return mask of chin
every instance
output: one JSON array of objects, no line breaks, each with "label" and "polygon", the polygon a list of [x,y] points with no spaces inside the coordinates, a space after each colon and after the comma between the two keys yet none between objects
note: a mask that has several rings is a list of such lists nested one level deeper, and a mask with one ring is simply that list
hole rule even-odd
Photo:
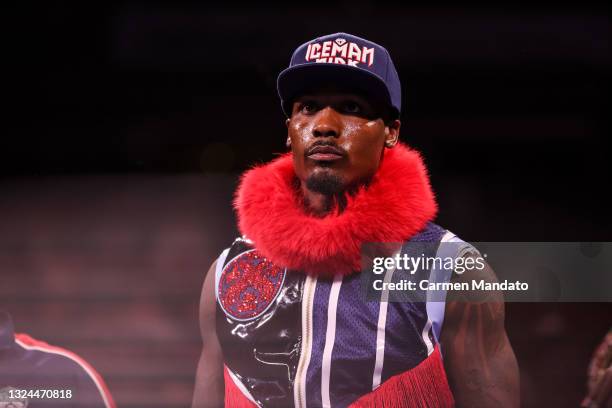
[{"label": "chin", "polygon": [[306,186],[309,190],[326,195],[336,195],[345,191],[346,189],[346,184],[340,174],[332,169],[328,168],[321,169],[318,169],[312,172],[305,180]]}]

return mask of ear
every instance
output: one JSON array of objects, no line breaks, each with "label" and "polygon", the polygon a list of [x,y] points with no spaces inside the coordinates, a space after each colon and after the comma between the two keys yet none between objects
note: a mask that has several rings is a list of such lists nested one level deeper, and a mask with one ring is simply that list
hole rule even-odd
[{"label": "ear", "polygon": [[[290,148],[291,146],[291,140],[289,135],[287,135],[286,144],[287,148]],[[290,118],[287,118],[285,122],[286,127],[288,128],[290,124],[291,120]]]},{"label": "ear", "polygon": [[385,125],[385,147],[390,148],[395,146],[399,140],[401,122],[397,119]]}]

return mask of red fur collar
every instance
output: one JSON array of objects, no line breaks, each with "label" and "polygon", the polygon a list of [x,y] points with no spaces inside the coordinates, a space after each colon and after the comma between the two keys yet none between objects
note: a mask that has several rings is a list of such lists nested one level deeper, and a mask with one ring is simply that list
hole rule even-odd
[{"label": "red fur collar", "polygon": [[419,153],[399,143],[392,149],[386,149],[384,158],[380,167],[369,186],[361,189],[349,199],[345,210],[341,213],[333,212],[322,218],[315,217],[306,213],[301,204],[302,200],[294,186],[295,176],[291,154],[287,153],[267,164],[256,167],[245,173],[237,190],[234,204],[237,211],[240,232],[250,238],[261,253],[276,264],[308,273],[328,275],[336,273],[349,274],[360,270],[360,248],[362,243],[373,242],[404,242],[422,229],[436,215],[437,207],[424,164]]}]

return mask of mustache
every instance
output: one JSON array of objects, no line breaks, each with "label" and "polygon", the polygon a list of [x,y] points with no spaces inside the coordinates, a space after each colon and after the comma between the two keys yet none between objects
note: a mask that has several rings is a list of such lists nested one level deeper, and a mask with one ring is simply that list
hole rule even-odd
[{"label": "mustache", "polygon": [[323,148],[329,149],[340,155],[345,156],[346,154],[345,150],[341,148],[333,142],[329,141],[320,140],[316,141],[305,150],[305,155],[307,156],[311,154],[315,153]]}]

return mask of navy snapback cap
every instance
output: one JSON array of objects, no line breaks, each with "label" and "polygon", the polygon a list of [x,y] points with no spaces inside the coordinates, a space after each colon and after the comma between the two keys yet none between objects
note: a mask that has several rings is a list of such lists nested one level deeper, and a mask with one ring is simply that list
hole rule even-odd
[{"label": "navy snapback cap", "polygon": [[386,104],[397,118],[401,110],[401,86],[398,74],[387,50],[378,44],[350,34],[340,32],[316,38],[301,45],[294,51],[288,67],[279,74],[277,81],[277,88],[283,111],[287,117],[291,116],[293,99],[303,93],[308,91],[321,84],[334,84],[352,90],[363,92]]}]

